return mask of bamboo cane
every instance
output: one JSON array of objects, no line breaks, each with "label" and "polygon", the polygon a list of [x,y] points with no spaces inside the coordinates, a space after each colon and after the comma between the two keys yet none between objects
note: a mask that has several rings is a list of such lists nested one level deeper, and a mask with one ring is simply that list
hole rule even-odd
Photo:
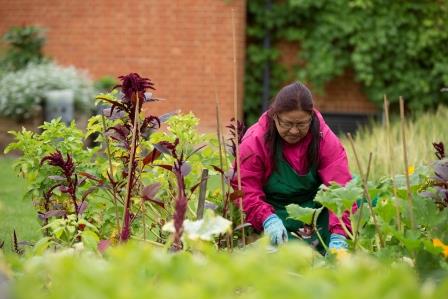
[{"label": "bamboo cane", "polygon": [[[233,49],[233,58],[234,80],[234,102],[235,124],[235,134],[236,158],[235,156],[237,169],[236,174],[237,174],[238,190],[241,190],[240,162],[239,152],[239,148],[238,115],[238,109],[237,86],[237,77],[236,54],[236,39],[235,18],[234,16],[235,12],[232,8],[232,29],[233,35],[232,33]],[[245,246],[246,242],[245,238],[244,219],[242,200],[242,196],[239,199],[240,210],[240,214],[242,230],[242,236],[243,246]]]},{"label": "bamboo cane", "polygon": [[[215,90],[216,110],[217,130],[218,146],[219,150],[220,168],[222,172],[220,173],[221,181],[221,190],[223,198],[223,217],[226,218],[227,216],[227,211],[228,199],[226,195],[225,186],[224,170],[223,153],[223,144],[221,136],[222,136],[220,109],[216,88],[215,84]],[[228,249],[231,250],[232,248],[231,236],[228,234],[226,234],[226,244]],[[218,245],[220,242],[221,238],[219,238]]]},{"label": "bamboo cane", "polygon": [[[387,157],[388,163],[392,159],[392,147],[390,129],[389,106],[389,102],[385,94],[384,96],[384,111],[385,115],[386,137],[387,153]],[[388,172],[391,178],[392,182],[392,186],[393,194],[395,199],[397,198],[397,194],[394,176],[392,168],[390,163],[387,164],[387,166]],[[401,218],[400,211],[398,207],[399,206],[395,206],[396,212],[396,220],[397,230],[401,232]]]},{"label": "bamboo cane", "polygon": [[374,225],[380,241],[380,247],[384,247],[384,243],[383,239],[377,220],[375,212],[374,212],[370,196],[368,192],[367,182],[362,174],[362,169],[357,153],[352,137],[350,133],[347,133],[347,135],[351,144],[352,148],[358,168],[358,170],[361,176],[363,185],[364,192],[367,199],[368,205],[373,219]]},{"label": "bamboo cane", "polygon": [[[355,232],[353,233],[354,239],[353,244],[355,249],[357,244],[358,238],[358,234],[360,226],[361,219],[364,205],[361,201],[361,206],[359,210],[359,217],[358,217],[355,229]],[[365,176],[366,177],[366,181],[368,181],[368,179],[370,172],[372,157],[372,152],[370,152],[369,155],[369,157],[367,169]]]},{"label": "bamboo cane", "polygon": [[404,157],[405,171],[406,183],[408,199],[409,207],[409,214],[411,222],[411,226],[414,230],[415,228],[415,222],[413,208],[413,201],[412,194],[410,188],[410,184],[408,168],[408,164],[407,149],[406,144],[405,125],[404,104],[403,98],[400,95],[399,99],[400,103],[400,120],[402,136],[403,156]]}]

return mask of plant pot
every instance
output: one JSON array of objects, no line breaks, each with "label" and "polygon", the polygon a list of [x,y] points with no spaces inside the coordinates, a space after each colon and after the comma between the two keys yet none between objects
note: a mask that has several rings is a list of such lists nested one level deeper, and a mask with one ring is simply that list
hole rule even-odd
[{"label": "plant pot", "polygon": [[44,119],[48,122],[56,118],[60,117],[64,123],[68,125],[74,118],[74,95],[73,90],[66,89],[64,90],[52,90],[45,93],[44,110]]}]

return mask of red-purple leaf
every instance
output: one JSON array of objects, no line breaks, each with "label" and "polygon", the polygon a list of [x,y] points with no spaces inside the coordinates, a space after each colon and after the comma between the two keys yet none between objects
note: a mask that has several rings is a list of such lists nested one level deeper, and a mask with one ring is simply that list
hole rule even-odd
[{"label": "red-purple leaf", "polygon": [[87,178],[85,177],[81,178],[77,183],[77,186],[81,186],[82,185],[86,182]]},{"label": "red-purple leaf", "polygon": [[66,211],[64,210],[51,210],[41,214],[40,213],[40,218],[47,219],[51,217],[61,217],[66,215]]},{"label": "red-purple leaf", "polygon": [[435,165],[434,170],[437,178],[438,178],[444,182],[444,183],[448,182],[448,161],[447,161],[444,163],[441,162],[444,160],[441,160]]},{"label": "red-purple leaf", "polygon": [[159,142],[161,143],[154,144],[154,147],[160,152],[164,154],[171,154],[170,148],[172,147],[172,144],[168,142]]},{"label": "red-purple leaf", "polygon": [[142,196],[145,200],[149,200],[153,199],[159,190],[161,186],[161,183],[158,182],[144,187],[142,192]]},{"label": "red-purple leaf", "polygon": [[164,164],[156,164],[153,166],[157,166],[165,169],[171,171],[173,170],[173,166]]},{"label": "red-purple leaf", "polygon": [[214,165],[211,165],[214,170],[222,174],[224,174],[224,171],[220,168]]},{"label": "red-purple leaf", "polygon": [[224,176],[225,178],[228,182],[232,180],[234,178],[235,174],[235,170],[236,169],[232,168],[230,169],[226,172],[225,172]]},{"label": "red-purple leaf", "polygon": [[91,193],[98,189],[98,187],[97,186],[93,186],[91,187],[83,193],[81,200],[84,201],[85,201],[86,197]]},{"label": "red-purple leaf", "polygon": [[159,117],[160,122],[165,122],[174,115],[177,115],[179,112],[179,110],[178,110],[164,114],[160,116]]},{"label": "red-purple leaf", "polygon": [[108,118],[112,120],[118,119],[123,117],[124,116],[124,112],[123,111],[119,111],[113,110],[110,108],[106,108],[104,109],[103,110],[103,115]]},{"label": "red-purple leaf", "polygon": [[83,176],[95,181],[99,182],[101,185],[103,182],[103,180],[102,180],[96,176],[93,175],[86,172],[80,172],[79,175]]},{"label": "red-purple leaf", "polygon": [[163,208],[165,208],[165,203],[161,200],[157,198],[153,197],[154,198],[146,199],[146,200],[154,203]]},{"label": "red-purple leaf", "polygon": [[82,215],[86,209],[88,204],[87,204],[86,200],[85,202],[84,200],[78,208],[78,211],[77,211],[79,215]]},{"label": "red-purple leaf", "polygon": [[111,241],[109,240],[100,240],[97,246],[98,251],[102,253],[103,253],[110,247],[111,243]]},{"label": "red-purple leaf", "polygon": [[64,185],[60,186],[59,188],[62,193],[66,193],[70,192],[70,188],[66,186],[62,186]]},{"label": "red-purple leaf", "polygon": [[152,164],[156,159],[160,157],[161,153],[160,151],[155,148],[152,152],[147,155],[143,160],[143,164],[146,165],[151,163]]},{"label": "red-purple leaf", "polygon": [[200,182],[196,184],[192,187],[190,188],[190,192],[193,193],[202,182],[208,180],[209,177],[208,176],[204,177],[204,178],[200,180]]},{"label": "red-purple leaf", "polygon": [[189,161],[185,161],[182,165],[180,169],[181,173],[184,177],[188,175],[191,171],[192,170],[192,166],[187,162]]},{"label": "red-purple leaf", "polygon": [[66,179],[67,178],[57,175],[53,175],[55,176],[48,176],[49,179],[60,181],[65,181]]}]

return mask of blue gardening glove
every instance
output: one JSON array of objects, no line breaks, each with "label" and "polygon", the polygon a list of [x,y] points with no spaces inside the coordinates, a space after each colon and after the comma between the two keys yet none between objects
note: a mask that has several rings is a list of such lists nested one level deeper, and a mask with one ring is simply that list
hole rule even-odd
[{"label": "blue gardening glove", "polygon": [[288,241],[288,234],[286,229],[282,221],[276,214],[271,214],[263,223],[263,227],[265,232],[270,238],[271,244],[275,246],[284,243]]},{"label": "blue gardening glove", "polygon": [[345,236],[338,234],[333,233],[330,237],[329,247],[330,251],[332,249],[343,249],[347,250],[348,248],[348,244]]}]

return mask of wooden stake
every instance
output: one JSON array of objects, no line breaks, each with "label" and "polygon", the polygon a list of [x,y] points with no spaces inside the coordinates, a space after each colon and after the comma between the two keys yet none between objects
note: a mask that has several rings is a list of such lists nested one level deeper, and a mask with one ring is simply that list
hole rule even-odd
[{"label": "wooden stake", "polygon": [[205,198],[207,185],[208,173],[208,169],[203,169],[202,171],[199,196],[198,202],[197,213],[196,212],[197,219],[201,219],[203,218],[205,202]]},{"label": "wooden stake", "polygon": [[[237,76],[236,53],[236,31],[235,18],[234,16],[235,12],[232,8],[232,26],[233,36],[232,34],[233,40],[233,57],[234,79],[234,102],[235,124],[235,134],[236,158],[235,156],[237,170],[236,172],[238,184],[238,190],[241,190],[240,162],[239,152],[239,148],[238,115],[238,109],[237,86]],[[246,243],[245,236],[245,230],[243,225],[244,223],[244,217],[242,201],[242,196],[239,199],[240,210],[240,214],[242,229],[242,235],[243,247]]]},{"label": "wooden stake", "polygon": [[[364,205],[362,201],[361,203],[361,206],[358,213],[359,213],[358,222],[357,220],[355,231],[353,234],[354,238],[353,244],[355,249],[357,244],[358,239],[358,235],[361,219]],[[368,179],[370,171],[372,156],[372,152],[369,153],[369,158],[368,162],[367,171],[365,177],[366,177],[366,181],[368,181]]]},{"label": "wooden stake", "polygon": [[[385,119],[386,135],[387,155],[388,164],[387,166],[389,175],[390,175],[392,182],[392,187],[394,198],[397,199],[397,193],[395,183],[394,174],[391,165],[390,161],[392,160],[392,147],[390,129],[389,106],[389,102],[385,94],[384,97],[384,107]],[[401,218],[400,211],[398,206],[395,206],[396,214],[396,222],[397,230],[401,232]]]},{"label": "wooden stake", "polygon": [[413,201],[412,194],[410,188],[410,183],[408,169],[408,163],[407,152],[406,143],[405,128],[406,122],[405,124],[404,106],[404,102],[402,97],[400,95],[399,99],[400,103],[400,120],[402,136],[403,154],[405,167],[405,171],[406,183],[408,199],[409,207],[409,214],[412,228],[414,229],[416,228],[415,223],[413,208]]},{"label": "wooden stake", "polygon": [[362,169],[356,150],[352,137],[350,133],[347,133],[347,135],[351,144],[352,148],[358,168],[358,170],[361,176],[363,185],[364,192],[367,199],[367,202],[373,219],[374,225],[380,241],[380,247],[384,247],[384,242],[379,226],[377,222],[376,215],[373,209],[372,203],[368,190],[366,178],[362,175],[363,173]]}]

